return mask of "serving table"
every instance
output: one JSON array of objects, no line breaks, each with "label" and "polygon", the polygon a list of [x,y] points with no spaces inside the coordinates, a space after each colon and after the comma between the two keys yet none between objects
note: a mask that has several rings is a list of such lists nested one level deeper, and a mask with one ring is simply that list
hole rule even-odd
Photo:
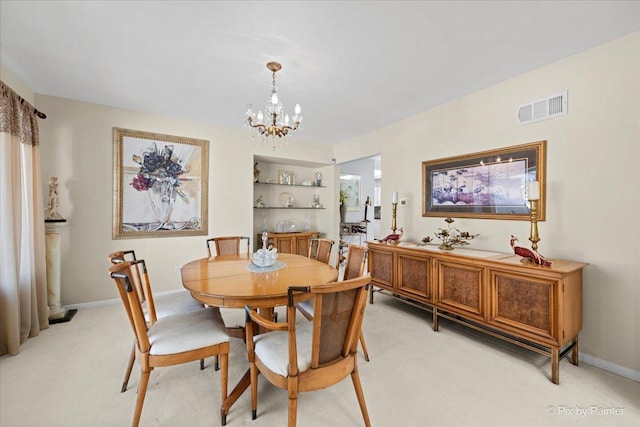
[{"label": "serving table", "polygon": [[433,314],[433,330],[438,331],[438,318],[445,318],[539,353],[551,358],[551,382],[559,384],[559,360],[570,353],[572,363],[578,366],[578,335],[582,328],[582,269],[588,264],[572,261],[552,260],[552,266],[522,263],[520,257],[512,254],[465,249],[442,250],[434,246],[419,246],[414,243],[391,244],[368,242],[369,253],[368,264],[372,279],[369,303],[373,303],[374,287],[387,291],[392,295],[431,310]]},{"label": "serving table", "polygon": [[[195,260],[184,265],[181,269],[181,273],[183,285],[197,301],[213,306],[242,309],[246,306],[261,309],[263,315],[268,318],[274,307],[287,304],[287,291],[290,286],[311,286],[329,283],[337,279],[338,271],[332,266],[303,256],[292,254],[278,254],[278,264],[272,268],[259,269],[252,264],[247,254],[223,255]],[[226,425],[226,416],[230,408],[250,385],[250,373],[248,370],[223,403],[221,407],[222,424]],[[245,338],[241,328],[229,328],[230,335]]]}]

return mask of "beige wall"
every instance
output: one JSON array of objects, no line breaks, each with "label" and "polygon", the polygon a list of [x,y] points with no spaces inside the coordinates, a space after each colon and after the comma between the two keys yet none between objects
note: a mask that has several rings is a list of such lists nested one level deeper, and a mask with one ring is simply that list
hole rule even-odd
[{"label": "beige wall", "polygon": [[[181,289],[180,275],[175,268],[191,260],[206,256],[205,236],[112,240],[112,202],[113,198],[112,141],[112,128],[116,127],[210,140],[209,189],[209,236],[238,234],[251,236],[253,229],[253,154],[273,156],[272,150],[254,141],[246,130],[231,130],[195,122],[36,94],[37,107],[47,114],[48,118],[40,122],[44,189],[49,176],[58,176],[60,184],[59,190],[60,212],[70,223],[62,238],[62,303],[66,305],[117,298],[114,287],[107,274],[107,254],[116,250],[133,249],[147,261],[155,292]],[[304,158],[321,163],[330,163],[333,149],[331,145],[315,144],[311,145],[299,141],[276,153],[282,158]]]},{"label": "beige wall", "polygon": [[[547,139],[547,220],[539,225],[541,240],[538,250],[547,257],[589,262],[584,275],[583,330],[580,336],[580,352],[635,370],[631,375],[640,378],[640,230],[638,226],[640,176],[637,165],[640,155],[640,32],[631,35],[518,77],[336,146],[335,152],[338,163],[382,152],[383,200],[383,230],[390,227],[390,202],[392,190],[410,199],[408,208],[399,208],[398,225],[403,227],[411,240],[424,237],[443,225],[442,218],[422,218],[421,213],[421,161]],[[460,219],[455,222],[465,230],[480,234],[471,247],[508,252],[510,234],[517,235],[524,246],[528,244],[529,222],[468,219]],[[568,115],[523,126],[516,125],[516,106],[568,89]]]},{"label": "beige wall", "polygon": [[8,69],[2,64],[0,64],[0,79],[8,86],[24,99],[33,105],[35,95],[15,74]]},{"label": "beige wall", "polygon": [[[640,368],[640,251],[637,247],[640,237],[636,219],[640,206],[636,188],[640,182],[635,167],[640,155],[640,84],[640,32],[526,74],[336,146],[295,143],[276,155],[330,164],[334,155],[339,163],[381,153],[383,172],[383,230],[390,228],[390,200],[392,190],[409,199],[409,206],[399,209],[398,226],[404,226],[408,239],[420,239],[442,225],[442,219],[421,217],[421,161],[547,139],[547,221],[540,223],[540,252],[549,257],[589,262],[584,275],[584,315],[581,352],[604,367],[610,364],[625,375],[637,378]],[[206,139],[210,141],[209,235],[252,232],[253,210],[252,166],[253,154],[273,157],[274,153],[249,139],[246,131],[225,129],[199,123],[45,96],[36,95],[36,106],[48,115],[48,119],[40,122],[43,159],[43,180],[54,174],[60,178],[61,213],[72,223],[63,241],[62,303],[69,304],[115,298],[113,287],[106,274],[106,254],[127,246],[148,257],[156,291],[181,288],[176,266],[204,254],[204,237],[139,239],[115,241],[111,239],[112,185],[112,127],[119,127]],[[509,234],[517,235],[526,244],[530,225],[523,221],[459,219],[457,223],[466,230],[481,234],[472,244],[474,248],[509,252]],[[523,126],[516,125],[515,106],[563,91],[568,89],[569,115]]]}]

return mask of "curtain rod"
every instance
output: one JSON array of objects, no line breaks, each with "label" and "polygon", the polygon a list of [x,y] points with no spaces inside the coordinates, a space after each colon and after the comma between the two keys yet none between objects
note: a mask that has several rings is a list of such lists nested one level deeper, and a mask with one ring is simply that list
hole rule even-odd
[{"label": "curtain rod", "polygon": [[19,98],[21,104],[27,103],[28,106],[32,108],[34,113],[38,117],[42,119],[46,119],[47,118],[46,114],[45,114],[37,109],[22,97],[10,87],[5,83],[1,80],[0,79],[0,84],[2,87],[3,92],[4,92],[5,88],[13,94]]},{"label": "curtain rod", "polygon": [[32,107],[35,114],[41,119],[45,119],[47,118],[46,114],[45,114],[34,107],[27,101],[25,99],[18,95],[20,99],[21,105],[22,103],[26,103],[31,107]]}]

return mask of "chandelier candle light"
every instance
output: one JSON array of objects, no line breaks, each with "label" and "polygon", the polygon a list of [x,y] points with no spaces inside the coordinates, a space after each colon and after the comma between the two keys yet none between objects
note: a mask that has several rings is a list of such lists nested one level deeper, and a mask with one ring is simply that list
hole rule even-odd
[{"label": "chandelier candle light", "polygon": [[276,146],[281,146],[287,143],[291,134],[298,129],[302,120],[300,105],[297,103],[294,110],[295,114],[290,118],[288,114],[283,114],[283,106],[278,97],[276,82],[276,72],[282,69],[281,64],[275,61],[267,63],[267,67],[272,73],[272,87],[270,96],[264,111],[260,110],[256,113],[252,111],[252,105],[248,103],[246,114],[248,126],[254,129],[254,137],[260,138],[263,143],[272,145],[272,149],[275,150]]}]

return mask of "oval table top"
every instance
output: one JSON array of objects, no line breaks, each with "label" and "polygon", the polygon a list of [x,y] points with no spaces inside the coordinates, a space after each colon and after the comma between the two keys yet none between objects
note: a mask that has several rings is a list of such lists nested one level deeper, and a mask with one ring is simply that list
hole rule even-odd
[{"label": "oval table top", "polygon": [[338,276],[337,269],[327,264],[299,255],[280,253],[277,260],[285,263],[285,267],[273,271],[255,272],[249,270],[251,265],[250,257],[245,254],[237,255],[226,255],[200,259],[189,262],[181,268],[183,286],[200,302],[214,306],[242,308],[246,305],[254,307],[272,307],[287,304],[287,291],[290,286],[310,286],[329,283],[336,280]]}]

